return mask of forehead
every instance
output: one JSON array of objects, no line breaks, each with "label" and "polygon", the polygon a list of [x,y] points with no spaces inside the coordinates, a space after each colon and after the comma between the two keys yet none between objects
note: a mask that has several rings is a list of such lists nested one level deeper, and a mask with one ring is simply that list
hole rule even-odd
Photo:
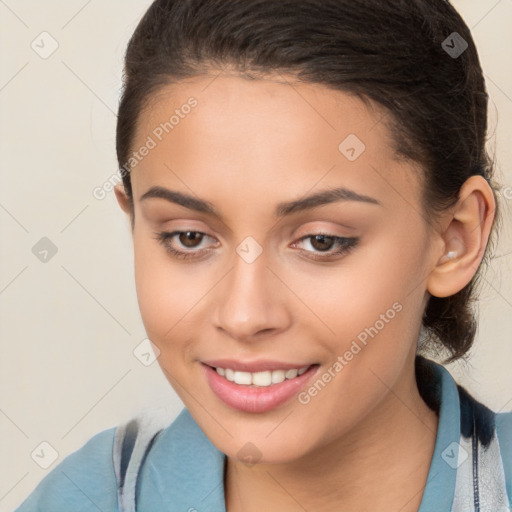
[{"label": "forehead", "polygon": [[133,152],[150,143],[152,148],[131,173],[135,199],[154,184],[182,189],[220,191],[219,183],[226,197],[238,196],[243,205],[243,196],[252,192],[268,199],[272,196],[294,198],[303,194],[321,180],[323,186],[342,184],[371,195],[389,194],[390,181],[397,181],[405,194],[415,195],[416,180],[410,162],[400,161],[395,153],[385,110],[373,103],[363,101],[356,96],[317,84],[297,82],[285,74],[273,78],[252,80],[222,73],[217,76],[213,74],[166,86],[153,96],[140,116],[132,146]]}]

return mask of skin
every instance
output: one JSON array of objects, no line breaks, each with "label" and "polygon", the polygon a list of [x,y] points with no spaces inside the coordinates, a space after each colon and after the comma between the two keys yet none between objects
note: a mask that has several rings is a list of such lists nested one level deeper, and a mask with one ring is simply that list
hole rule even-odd
[{"label": "skin", "polygon": [[[421,214],[420,200],[422,192],[419,164],[397,158],[380,108],[352,96],[314,84],[297,83],[291,76],[281,75],[253,81],[225,72],[218,76],[203,76],[162,89],[140,116],[132,149],[141,147],[155,128],[193,95],[199,103],[131,172],[135,219],[133,230],[136,289],[146,333],[160,351],[158,361],[167,379],[211,442],[228,457],[224,485],[228,512],[270,510],[295,511],[373,510],[411,512],[419,508],[435,444],[438,419],[419,396],[414,374],[414,361],[421,320],[429,295],[450,296],[464,287],[474,276],[487,242],[495,209],[493,193],[483,178],[473,176],[463,185],[459,202],[434,224]],[[303,364],[320,363],[319,377],[347,350],[357,335],[373,324],[396,302],[403,307],[307,405],[294,399],[268,412],[256,414],[233,410],[214,394],[204,376],[200,360],[228,357],[243,360],[269,359]],[[377,199],[380,205],[343,200],[277,219],[272,215],[276,204],[339,185]],[[222,214],[222,220],[158,198],[139,200],[155,184],[208,200]],[[179,260],[169,254],[153,233],[172,230],[195,231],[208,235],[185,246],[178,236],[168,243],[177,250],[210,251],[195,259]],[[343,255],[326,258],[321,245],[303,237],[321,232],[360,239],[355,248]],[[356,134],[367,148],[355,161],[349,161],[337,147],[350,134]],[[235,250],[250,235],[264,251],[249,264]],[[239,452],[250,441],[261,456],[255,465],[245,464]],[[115,193],[122,210],[132,219],[131,203],[120,185]],[[459,252],[450,260],[442,256],[452,248]],[[327,239],[327,254],[339,248]]]}]

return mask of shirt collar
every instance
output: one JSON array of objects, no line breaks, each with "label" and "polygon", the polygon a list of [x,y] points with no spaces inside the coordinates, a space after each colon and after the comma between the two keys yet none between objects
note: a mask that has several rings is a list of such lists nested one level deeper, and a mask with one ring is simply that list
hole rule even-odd
[{"label": "shirt collar", "polygon": [[426,485],[420,507],[419,512],[428,512],[432,510],[443,511],[450,511],[452,506],[457,473],[459,451],[460,429],[460,410],[459,395],[456,383],[448,371],[442,366],[430,360],[423,359],[432,371],[433,382],[417,384],[429,387],[437,387],[439,391],[439,418],[437,436]]},{"label": "shirt collar", "polygon": [[223,481],[226,456],[212,444],[185,407],[170,426],[166,428],[156,440],[143,467],[141,478],[144,483],[138,499],[138,510],[179,510],[225,512],[224,486]]}]

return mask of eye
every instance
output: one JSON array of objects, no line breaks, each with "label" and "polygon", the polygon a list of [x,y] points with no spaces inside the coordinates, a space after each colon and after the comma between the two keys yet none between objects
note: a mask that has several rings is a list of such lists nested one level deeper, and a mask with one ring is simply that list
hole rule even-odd
[{"label": "eye", "polygon": [[302,253],[309,253],[308,256],[316,260],[325,260],[346,254],[355,248],[359,242],[359,238],[349,237],[341,237],[326,233],[317,233],[304,236],[299,241],[294,244],[300,243],[306,240],[310,240],[309,245],[315,250],[301,250]]},{"label": "eye", "polygon": [[[205,238],[212,238],[204,233],[196,231],[174,231],[172,232],[155,232],[155,239],[162,244],[168,253],[176,258],[185,260],[193,258],[197,259],[209,252],[211,249],[204,248],[196,250]],[[307,250],[301,249],[300,252],[307,253],[307,257],[316,260],[324,261],[339,256],[349,253],[359,242],[359,238],[347,237],[341,237],[325,233],[315,233],[300,238],[294,245],[294,246],[306,240],[310,240],[310,244],[313,250]],[[175,247],[173,241],[176,237],[181,247],[189,248],[191,250],[181,250]]]},{"label": "eye", "polygon": [[190,249],[195,249],[198,247],[205,237],[210,238],[208,235],[197,231],[175,231],[173,232],[155,232],[156,237],[153,237],[161,243],[169,254],[179,259],[197,258],[210,251],[207,249],[185,251],[175,248],[172,243],[173,240],[176,236],[181,246]]}]

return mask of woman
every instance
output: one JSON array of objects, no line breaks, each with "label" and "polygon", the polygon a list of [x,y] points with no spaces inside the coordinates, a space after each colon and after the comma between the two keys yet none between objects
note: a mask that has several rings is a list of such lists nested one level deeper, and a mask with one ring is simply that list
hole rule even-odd
[{"label": "woman", "polygon": [[18,511],[94,510],[329,511],[510,511],[512,492],[512,413],[496,414],[457,385],[446,369],[423,356],[437,351],[448,362],[465,356],[475,339],[476,321],[471,305],[480,268],[495,233],[497,202],[492,165],[486,151],[487,95],[478,56],[468,27],[447,1],[289,0],[155,0],[141,20],[129,44],[125,62],[125,82],[117,126],[117,154],[123,183],[116,188],[116,197],[132,226],[137,292],[142,318],[163,372],[186,407],[165,429],[147,417],[98,434],[49,474]]}]

